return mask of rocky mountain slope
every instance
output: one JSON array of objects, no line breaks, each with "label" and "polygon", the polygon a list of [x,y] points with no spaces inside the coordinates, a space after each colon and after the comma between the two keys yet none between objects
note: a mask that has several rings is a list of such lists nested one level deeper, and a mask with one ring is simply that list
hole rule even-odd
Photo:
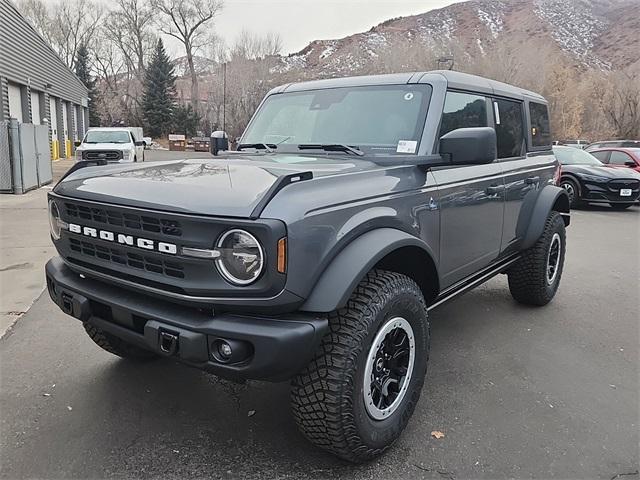
[{"label": "rocky mountain slope", "polygon": [[472,0],[417,15],[389,20],[363,33],[358,33],[339,40],[322,40],[313,42],[300,52],[281,58],[272,73],[283,73],[291,71],[303,71],[310,76],[324,76],[343,75],[360,70],[370,62],[383,62],[393,56],[401,56],[408,48],[417,47],[434,56],[449,54],[454,51],[470,57],[483,56],[497,45],[508,46],[525,60],[543,54],[555,57],[560,56],[580,68],[588,67],[603,70],[616,70],[634,66],[640,67],[640,11],[637,0]]}]

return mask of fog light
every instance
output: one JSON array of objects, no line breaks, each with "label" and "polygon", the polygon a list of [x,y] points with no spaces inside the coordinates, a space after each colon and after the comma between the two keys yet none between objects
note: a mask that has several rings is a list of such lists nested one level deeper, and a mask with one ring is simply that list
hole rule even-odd
[{"label": "fog light", "polygon": [[230,345],[225,341],[220,341],[218,345],[218,351],[221,357],[227,359],[231,357],[232,355],[232,349]]},{"label": "fog light", "polygon": [[253,353],[253,346],[248,342],[240,340],[218,338],[214,338],[210,339],[210,355],[211,359],[219,363],[228,364],[234,364],[246,361],[250,358]]}]

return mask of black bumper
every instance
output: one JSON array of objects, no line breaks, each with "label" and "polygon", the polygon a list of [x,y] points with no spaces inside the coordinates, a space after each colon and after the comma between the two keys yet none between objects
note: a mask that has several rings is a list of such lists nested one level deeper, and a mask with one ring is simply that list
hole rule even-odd
[{"label": "black bumper", "polygon": [[[48,291],[52,299],[64,312],[84,322],[88,322],[132,344],[165,355],[226,378],[282,381],[292,377],[310,361],[328,327],[328,321],[323,317],[297,313],[279,317],[245,316],[230,314],[213,314],[211,310],[187,307],[134,292],[90,278],[83,278],[67,266],[60,257],[54,257],[45,266]],[[233,363],[223,363],[217,354],[216,342],[224,340],[246,352],[240,360]],[[172,337],[176,343],[169,342]]]}]

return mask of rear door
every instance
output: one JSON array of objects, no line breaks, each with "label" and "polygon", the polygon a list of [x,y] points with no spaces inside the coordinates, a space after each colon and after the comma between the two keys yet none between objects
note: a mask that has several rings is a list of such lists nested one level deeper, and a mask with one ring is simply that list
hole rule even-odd
[{"label": "rear door", "polygon": [[[432,172],[438,185],[441,215],[440,244],[440,268],[442,288],[445,288],[490,264],[499,255],[502,230],[504,204],[503,200],[504,186],[500,164],[496,160],[492,164],[434,168]],[[490,126],[489,99],[485,96],[466,92],[448,91],[446,96],[440,131],[440,136],[458,128]]]},{"label": "rear door", "polygon": [[530,211],[535,203],[538,194],[545,185],[552,184],[556,167],[556,161],[551,148],[551,138],[547,106],[541,103],[520,101],[511,99],[495,98],[493,102],[493,112],[497,137],[498,157],[504,174],[505,186],[505,203],[504,226],[501,247],[502,256],[506,256],[518,250],[520,242],[525,234]]}]

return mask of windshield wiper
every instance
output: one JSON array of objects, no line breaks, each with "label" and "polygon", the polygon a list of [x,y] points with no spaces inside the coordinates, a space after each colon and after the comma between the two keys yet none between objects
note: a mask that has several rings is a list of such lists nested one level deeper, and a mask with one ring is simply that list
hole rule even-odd
[{"label": "windshield wiper", "polygon": [[273,144],[259,143],[247,143],[243,144],[239,144],[236,151],[240,151],[244,148],[252,148],[258,150],[264,150],[269,153],[273,152],[274,149],[277,149],[277,145]]},{"label": "windshield wiper", "polygon": [[351,146],[343,144],[301,144],[297,146],[301,150],[317,150],[332,151],[343,152],[353,154],[360,156],[366,155],[365,153],[356,147]]}]

